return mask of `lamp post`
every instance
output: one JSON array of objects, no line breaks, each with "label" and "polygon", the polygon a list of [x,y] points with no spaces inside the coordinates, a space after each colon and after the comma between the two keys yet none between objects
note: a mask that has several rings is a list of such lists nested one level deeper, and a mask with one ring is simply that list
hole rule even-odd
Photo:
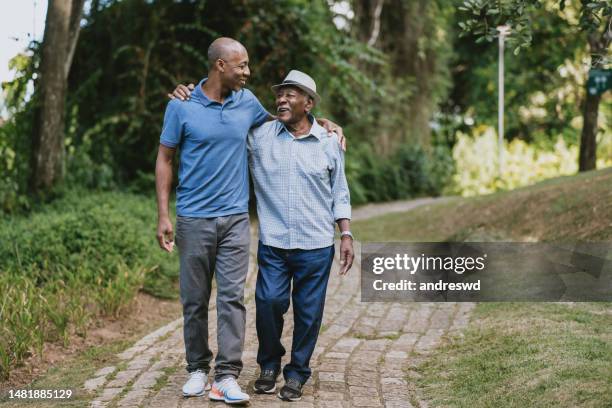
[{"label": "lamp post", "polygon": [[498,167],[499,177],[502,178],[503,165],[504,117],[504,58],[505,38],[510,34],[511,28],[509,25],[502,25],[497,27],[499,34],[498,40],[499,46],[498,80]]}]

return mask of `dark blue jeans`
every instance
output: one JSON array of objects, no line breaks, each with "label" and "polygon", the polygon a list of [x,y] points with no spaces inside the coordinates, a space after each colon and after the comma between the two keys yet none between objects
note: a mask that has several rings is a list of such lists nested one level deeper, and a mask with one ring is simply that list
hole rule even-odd
[{"label": "dark blue jeans", "polygon": [[259,269],[256,287],[256,325],[259,344],[257,361],[262,370],[267,369],[279,370],[285,350],[280,341],[283,329],[284,320],[283,316],[288,310],[291,296],[293,304],[294,322],[293,339],[290,363],[283,368],[284,379],[293,378],[305,383],[311,375],[309,363],[316,344],[322,320],[328,279],[334,256],[334,246],[311,250],[292,249],[288,250],[268,246],[259,242],[258,255],[258,263]]}]

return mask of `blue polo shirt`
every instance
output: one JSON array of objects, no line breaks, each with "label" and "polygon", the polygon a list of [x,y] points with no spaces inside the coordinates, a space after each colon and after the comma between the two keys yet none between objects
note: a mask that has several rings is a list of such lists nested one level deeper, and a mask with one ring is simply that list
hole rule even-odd
[{"label": "blue polo shirt", "polygon": [[269,114],[250,90],[243,89],[228,96],[223,104],[209,99],[200,88],[207,78],[204,78],[192,93],[189,101],[171,100],[166,109],[160,143],[168,147],[179,149],[179,163],[176,211],[178,216],[205,218],[224,216],[247,212],[249,193],[248,184],[246,139],[250,128],[263,124],[267,119]]}]

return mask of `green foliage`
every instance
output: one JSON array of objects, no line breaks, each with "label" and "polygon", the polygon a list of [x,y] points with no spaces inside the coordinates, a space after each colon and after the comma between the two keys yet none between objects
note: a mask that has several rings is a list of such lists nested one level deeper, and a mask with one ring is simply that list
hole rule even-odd
[{"label": "green foliage", "polygon": [[[578,146],[574,145],[568,145],[560,136],[552,146],[540,147],[534,144],[528,144],[518,139],[504,143],[503,162],[503,173],[499,178],[497,134],[492,128],[486,128],[474,137],[459,133],[457,141],[453,149],[453,156],[457,164],[453,187],[456,193],[467,196],[491,193],[500,190],[509,190],[533,184],[545,179],[577,173]],[[601,155],[597,165],[601,168],[612,165],[612,156]],[[601,150],[608,149],[609,141],[600,146]]]},{"label": "green foliage", "polygon": [[[69,111],[74,119],[69,141],[74,153],[67,165],[79,174],[69,177],[68,183],[107,188],[109,179],[120,184],[144,181],[141,174],[152,174],[168,92],[179,83],[195,82],[206,76],[207,63],[206,51],[211,41],[218,36],[230,36],[242,42],[249,51],[252,77],[248,85],[271,111],[274,106],[270,85],[278,82],[292,69],[302,69],[316,78],[324,100],[317,113],[337,118],[341,124],[362,123],[373,119],[370,107],[362,102],[361,95],[375,93],[378,88],[372,79],[360,72],[356,62],[365,59],[382,64],[383,58],[380,52],[367,48],[339,31],[333,24],[331,11],[325,1],[307,2],[296,0],[280,2],[262,0],[255,2],[104,2],[88,15],[86,25],[82,28],[69,80]],[[102,172],[104,180],[96,180]]]},{"label": "green foliage", "polygon": [[31,84],[38,58],[37,43],[33,43],[28,51],[17,55],[9,61],[9,68],[16,71],[15,78],[11,81],[2,83],[2,89],[5,96],[3,106],[8,112],[10,118],[0,125],[0,212],[9,213],[18,212],[30,208],[30,202],[26,194],[27,184],[29,175],[30,137],[34,120],[34,111],[32,101],[26,102],[27,86]]},{"label": "green foliage", "polygon": [[[498,37],[497,27],[501,25],[509,25],[512,29],[512,35],[507,40],[510,45],[515,47],[514,53],[518,54],[521,49],[529,47],[533,40],[532,19],[536,11],[544,7],[544,2],[540,0],[467,0],[458,8],[465,13],[465,18],[458,24],[464,32],[476,35],[478,43],[485,41],[491,42]],[[580,0],[580,7],[579,28],[588,32],[597,32],[603,24],[604,30],[612,17],[612,4],[607,0],[594,1],[590,0]],[[568,3],[564,0],[555,1],[560,11],[564,11],[567,6],[574,6],[573,2]]]},{"label": "green foliage", "polygon": [[356,205],[371,202],[403,199],[425,195],[439,195],[451,180],[455,165],[449,150],[441,146],[436,146],[430,150],[426,150],[418,144],[400,146],[397,150],[388,156],[381,159],[368,144],[364,144],[348,150],[346,157],[346,172],[351,195],[351,204]]},{"label": "green foliage", "polygon": [[[522,50],[518,56],[506,52],[505,61],[505,135],[508,140],[519,138],[529,142],[546,138],[555,143],[558,136],[562,135],[567,143],[577,143],[581,129],[568,125],[583,114],[581,106],[583,102],[585,74],[583,61],[588,57],[586,33],[577,30],[579,11],[574,3],[569,3],[564,10],[559,10],[557,1],[540,2],[542,6],[528,13],[530,35],[533,39],[529,47]],[[456,114],[457,108],[462,115],[471,119],[477,127],[481,125],[494,126],[497,122],[497,93],[498,45],[487,42],[476,43],[477,35],[471,32],[463,32],[464,36],[456,40],[456,56],[452,64],[462,68],[456,70],[454,76],[455,85],[448,103],[443,109],[450,115]],[[472,14],[461,12],[456,15],[457,23],[461,23],[467,18],[479,18]],[[462,132],[471,132],[463,126]],[[513,30],[510,38],[516,38]],[[602,99],[602,106],[607,102]]]},{"label": "green foliage", "polygon": [[118,193],[85,194],[81,191],[74,191],[57,201],[34,212],[28,217],[16,217],[0,220],[0,290],[3,296],[0,306],[0,377],[7,377],[9,369],[36,350],[39,354],[44,341],[59,340],[66,343],[72,332],[84,336],[91,319],[97,314],[118,315],[140,289],[159,295],[173,296],[175,292],[178,266],[176,256],[163,253],[158,247],[154,236],[155,218],[154,202],[140,196]]}]

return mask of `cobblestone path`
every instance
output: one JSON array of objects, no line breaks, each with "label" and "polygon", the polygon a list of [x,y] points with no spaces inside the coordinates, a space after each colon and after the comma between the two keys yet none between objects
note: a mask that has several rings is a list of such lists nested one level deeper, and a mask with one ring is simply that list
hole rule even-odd
[{"label": "cobblestone path", "polygon": [[[257,395],[252,392],[252,386],[259,372],[256,362],[257,342],[255,324],[254,290],[256,278],[255,238],[251,250],[251,260],[245,295],[247,311],[247,330],[243,357],[244,369],[238,381],[245,391],[251,395],[250,407],[414,407],[423,408],[428,404],[421,400],[412,381],[418,375],[412,369],[431,352],[445,335],[457,333],[467,324],[473,303],[361,303],[359,282],[360,266],[360,244],[355,242],[356,260],[352,269],[346,277],[338,276],[338,263],[334,262],[329,283],[323,325],[311,363],[314,374],[304,387],[304,394],[301,401],[293,403],[282,402],[274,395]],[[221,406],[226,405],[218,402],[209,402],[207,397],[183,399],[180,388],[188,376],[184,368],[184,347],[182,337],[182,319],[178,319],[142,338],[130,348],[119,354],[121,364],[101,369],[83,385],[94,397],[91,407],[156,407],[163,408]],[[211,348],[216,351],[216,311],[212,300],[209,320]],[[293,319],[290,311],[286,317],[283,340],[289,355]],[[363,214],[355,210],[354,219],[378,215],[382,212],[369,207]]]}]

